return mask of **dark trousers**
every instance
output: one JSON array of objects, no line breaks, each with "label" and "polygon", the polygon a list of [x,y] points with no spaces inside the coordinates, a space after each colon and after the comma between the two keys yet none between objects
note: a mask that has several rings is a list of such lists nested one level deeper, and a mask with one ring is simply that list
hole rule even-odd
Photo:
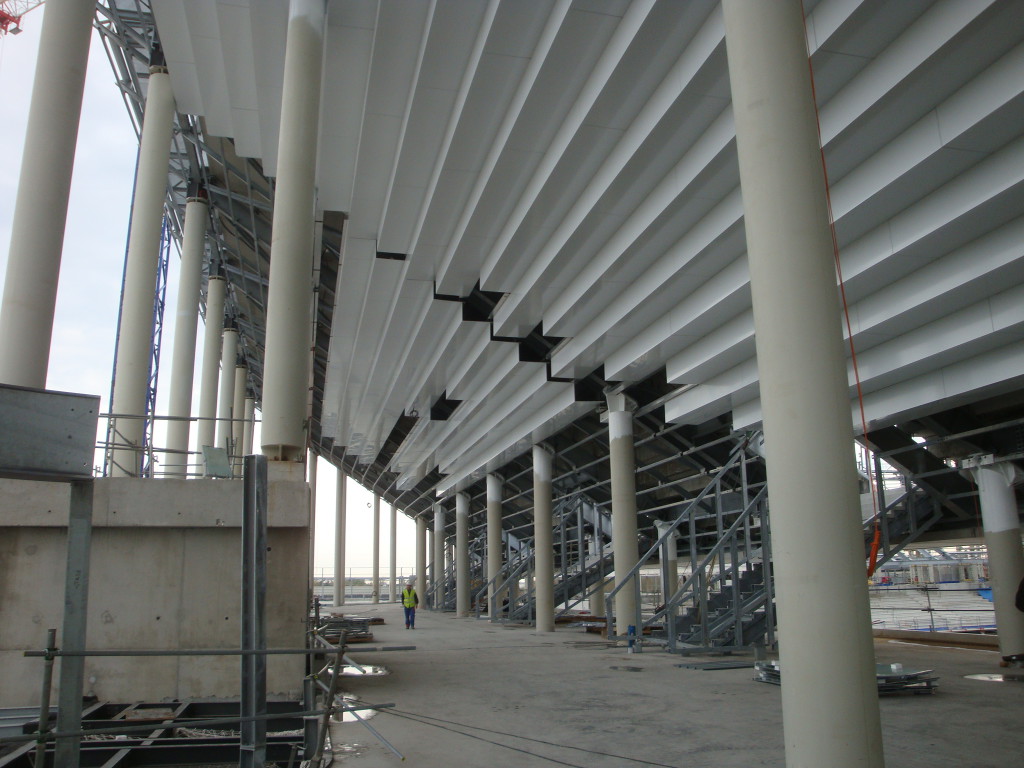
[{"label": "dark trousers", "polygon": [[415,619],[415,607],[404,607],[405,617],[405,622],[407,627],[414,627]]}]

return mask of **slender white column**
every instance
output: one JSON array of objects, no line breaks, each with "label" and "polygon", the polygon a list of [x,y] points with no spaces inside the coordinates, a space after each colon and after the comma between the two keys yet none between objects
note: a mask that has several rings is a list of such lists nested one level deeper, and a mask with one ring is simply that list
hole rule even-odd
[{"label": "slender white column", "polygon": [[788,766],[874,767],[883,765],[881,735],[848,388],[834,264],[801,4],[797,2],[754,2],[723,0],[729,71],[735,120],[752,296],[765,441],[780,640],[784,736]]},{"label": "slender white column", "polygon": [[458,616],[468,616],[470,611],[469,554],[469,496],[464,493],[457,493],[456,498],[456,610]]},{"label": "slender white column", "polygon": [[379,603],[380,599],[380,524],[380,495],[375,493],[373,497],[372,572],[372,603]]},{"label": "slender white column", "polygon": [[389,602],[396,603],[398,598],[397,581],[397,510],[394,505],[390,505],[390,539],[389,562]]},{"label": "slender white column", "polygon": [[[608,400],[609,454],[612,506],[612,545],[616,584],[636,565],[638,558],[637,514],[635,484],[636,469],[633,436],[633,415],[623,395],[609,395]],[[629,625],[637,625],[637,609],[634,585],[629,583],[615,595],[615,634],[626,635]]]},{"label": "slender white column", "polygon": [[246,397],[244,404],[244,417],[245,421],[243,427],[243,456],[253,454],[253,434],[255,414],[255,399],[251,397]]},{"label": "slender white column", "polygon": [[[116,442],[142,446],[150,365],[156,280],[165,200],[168,182],[168,163],[175,105],[166,66],[151,67],[137,167],[117,345],[114,388],[111,409],[113,413],[137,417],[116,420]],[[114,451],[113,476],[135,476],[139,474],[141,453],[131,449]]]},{"label": "slender white column", "polygon": [[232,465],[235,469],[234,474],[240,478],[242,469],[242,457],[244,453],[243,443],[245,422],[244,417],[248,370],[246,364],[238,364],[235,369],[234,380],[234,393],[231,414],[232,421],[231,426],[232,453],[236,458]]},{"label": "slender white column", "polygon": [[972,473],[979,490],[984,537],[987,550],[994,608],[1001,656],[1005,658],[1024,654],[1024,614],[1015,607],[1016,592],[1024,576],[1024,558],[1014,485],[1022,479],[1020,470],[1009,462],[994,462],[990,455],[974,462]]},{"label": "slender white column", "polygon": [[317,455],[311,451],[307,451],[307,466],[309,489],[309,511],[308,560],[308,582],[310,594],[315,594],[315,572],[314,563],[316,532],[317,475],[318,467]]},{"label": "slender white column", "polygon": [[536,630],[540,632],[554,632],[554,567],[552,503],[552,456],[546,448],[540,445],[533,445],[534,529],[535,563],[533,577],[535,582]]},{"label": "slender white column", "polygon": [[48,0],[43,20],[14,214],[2,304],[0,308],[0,383],[41,389],[45,388],[60,265],[95,3],[90,0]]},{"label": "slender white column", "polygon": [[346,582],[345,565],[347,482],[347,478],[342,470],[338,468],[337,473],[336,500],[336,518],[334,563],[335,585],[335,607],[339,607],[345,604],[345,586]]},{"label": "slender white column", "polygon": [[324,0],[291,0],[285,57],[276,185],[272,227],[271,260],[267,314],[263,401],[262,445],[265,455],[276,460],[300,460],[306,442],[305,431],[311,339],[310,318],[313,267],[316,165],[326,5]]},{"label": "slender white column", "polygon": [[212,276],[208,279],[205,322],[203,356],[200,382],[199,421],[197,429],[197,449],[201,454],[203,446],[216,446],[216,416],[218,387],[224,317],[224,309],[226,290],[226,282],[222,277]]},{"label": "slender white column", "polygon": [[216,437],[216,447],[227,449],[229,457],[235,453],[231,444],[232,432],[231,421],[234,399],[235,378],[237,358],[238,332],[234,329],[228,328],[223,331],[222,347],[221,372],[218,401]]},{"label": "slender white column", "polygon": [[204,246],[209,211],[207,201],[200,197],[188,198],[185,210],[185,220],[178,285],[168,413],[171,418],[167,428],[167,453],[164,460],[165,473],[169,476],[183,477],[187,474],[190,422],[196,352],[196,339]]},{"label": "slender white column", "polygon": [[443,609],[445,602],[444,582],[445,566],[445,512],[442,504],[438,503],[434,505],[434,531],[433,566],[432,577],[434,585],[435,604],[433,608],[439,610]]},{"label": "slender white column", "polygon": [[603,580],[601,586],[592,593],[589,599],[589,609],[592,616],[599,618],[605,616],[605,597],[606,593],[605,588],[606,580]]},{"label": "slender white column", "polygon": [[416,524],[416,590],[422,603],[426,594],[427,586],[427,580],[426,576],[427,568],[427,520],[424,515],[420,515],[415,518]]},{"label": "slender white column", "polygon": [[493,473],[486,476],[487,532],[487,578],[492,584],[488,596],[489,614],[492,620],[499,618],[501,614],[501,602],[503,595],[498,592],[497,577],[502,568],[504,550],[502,540],[502,490],[503,482],[501,477]]}]

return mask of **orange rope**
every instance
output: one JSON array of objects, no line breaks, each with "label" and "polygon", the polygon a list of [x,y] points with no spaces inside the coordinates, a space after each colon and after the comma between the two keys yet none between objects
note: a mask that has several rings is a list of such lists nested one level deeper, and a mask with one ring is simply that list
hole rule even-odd
[{"label": "orange rope", "polygon": [[[832,205],[825,153],[821,137],[820,116],[818,110],[813,65],[808,51],[808,64],[819,144],[829,225],[833,248],[834,259],[849,344],[863,434],[867,440],[867,428],[863,394],[848,305],[841,265],[839,248]],[[872,576],[876,568],[878,552],[880,547],[881,533],[875,490],[874,477],[869,467],[867,473],[872,500],[873,516],[875,520],[874,532],[867,569],[868,579]],[[806,12],[804,22],[806,36]]]}]

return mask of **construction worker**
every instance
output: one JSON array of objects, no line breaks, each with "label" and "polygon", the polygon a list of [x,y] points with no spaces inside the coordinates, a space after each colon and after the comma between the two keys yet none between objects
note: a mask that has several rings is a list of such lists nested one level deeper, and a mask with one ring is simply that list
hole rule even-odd
[{"label": "construction worker", "polygon": [[405,614],[405,629],[415,629],[415,618],[416,608],[419,602],[419,598],[414,586],[414,582],[409,580],[402,592],[402,602]]}]

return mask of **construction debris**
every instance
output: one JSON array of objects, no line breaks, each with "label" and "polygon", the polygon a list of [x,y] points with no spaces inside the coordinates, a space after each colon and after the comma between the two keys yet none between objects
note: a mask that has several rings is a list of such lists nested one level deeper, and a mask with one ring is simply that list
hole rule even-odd
[{"label": "construction debris", "polygon": [[[933,670],[905,670],[901,664],[876,664],[876,679],[879,695],[899,693],[932,693],[937,687],[937,677],[930,676]],[[778,661],[765,661],[754,664],[758,674],[755,680],[781,686],[781,669]]]}]

